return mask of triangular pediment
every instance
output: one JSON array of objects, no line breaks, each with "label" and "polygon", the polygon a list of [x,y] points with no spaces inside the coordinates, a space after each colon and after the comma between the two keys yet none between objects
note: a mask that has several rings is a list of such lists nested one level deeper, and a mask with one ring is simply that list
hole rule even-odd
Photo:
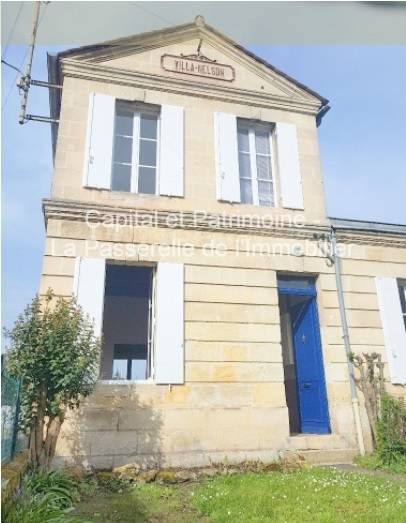
[{"label": "triangular pediment", "polygon": [[231,40],[205,24],[198,16],[195,23],[128,37],[61,53],[59,57],[120,70],[173,79],[182,79],[192,83],[204,83],[214,86],[233,88],[318,105],[325,105],[327,100],[235,43]]}]

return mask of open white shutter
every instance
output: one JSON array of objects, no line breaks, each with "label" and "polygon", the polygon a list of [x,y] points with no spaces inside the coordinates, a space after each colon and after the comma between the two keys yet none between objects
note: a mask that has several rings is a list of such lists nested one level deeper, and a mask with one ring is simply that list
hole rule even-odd
[{"label": "open white shutter", "polygon": [[287,123],[276,123],[277,154],[278,158],[279,176],[281,190],[282,202],[283,207],[295,209],[304,209],[302,186],[300,171],[297,136],[297,130],[295,125]]},{"label": "open white shutter", "polygon": [[89,96],[89,107],[84,169],[83,186],[107,189],[110,189],[111,185],[112,160],[113,148],[115,105],[115,98],[111,96],[92,92]]},{"label": "open white shutter", "polygon": [[398,285],[395,278],[381,277],[377,277],[376,282],[378,300],[383,329],[389,369],[392,383],[401,384],[406,384],[406,332],[403,320]]},{"label": "open white shutter", "polygon": [[154,364],[155,370],[155,382],[161,384],[182,384],[184,380],[184,271],[183,264],[162,262],[157,266],[156,289],[156,319]]},{"label": "open white shutter", "polygon": [[74,282],[74,293],[77,299],[78,304],[82,307],[85,313],[89,315],[94,323],[94,332],[97,337],[101,336],[102,332],[102,327],[104,300],[105,280],[105,260],[101,258],[76,258]]},{"label": "open white shutter", "polygon": [[214,114],[216,157],[217,189],[217,199],[222,201],[237,202],[241,202],[240,189],[238,155],[237,120],[236,116],[231,114],[218,112]]},{"label": "open white shutter", "polygon": [[159,169],[160,173],[159,190],[159,194],[163,195],[184,197],[184,107],[164,105],[161,107],[160,128],[160,148]]}]

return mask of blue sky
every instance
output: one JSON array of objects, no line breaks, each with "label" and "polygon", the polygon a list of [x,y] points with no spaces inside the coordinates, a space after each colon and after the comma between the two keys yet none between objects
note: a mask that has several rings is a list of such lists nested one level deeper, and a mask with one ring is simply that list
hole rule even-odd
[{"label": "blue sky", "polygon": [[[328,212],[329,216],[406,224],[406,99],[405,95],[406,73],[406,46],[341,46],[286,46],[248,47],[260,56],[329,99],[332,107],[319,129],[321,156],[326,192]],[[52,171],[51,141],[49,125],[31,122],[22,126],[18,124],[18,102],[17,89],[13,87],[2,114],[2,324],[10,327],[18,314],[38,290],[44,244],[44,224],[40,199],[49,195]],[[31,88],[28,113],[48,115],[48,94],[45,89]],[[63,49],[38,46],[34,58],[33,79],[46,79],[46,51]],[[2,65],[2,105],[4,105],[16,73]],[[5,59],[13,64],[21,65],[27,47],[9,45]]]}]

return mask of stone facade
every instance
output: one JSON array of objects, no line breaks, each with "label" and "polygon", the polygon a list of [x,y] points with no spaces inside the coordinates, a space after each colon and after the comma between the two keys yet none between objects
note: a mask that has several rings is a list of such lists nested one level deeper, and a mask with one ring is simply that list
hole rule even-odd
[{"label": "stone facade", "polygon": [[[145,464],[156,462],[172,465],[202,465],[221,460],[276,459],[280,451],[297,448],[308,451],[321,450],[323,460],[349,459],[357,450],[345,348],[343,343],[334,270],[314,235],[329,232],[329,221],[326,215],[317,136],[316,116],[322,104],[318,97],[248,55],[224,37],[203,25],[191,25],[129,39],[99,50],[81,50],[59,56],[59,75],[63,84],[51,198],[44,202],[47,234],[40,291],[42,295],[51,286],[60,297],[72,294],[76,256],[98,257],[129,263],[157,263],[164,260],[184,262],[184,337],[185,341],[184,384],[122,383],[101,382],[76,415],[71,415],[65,424],[56,452],[60,462],[82,461],[103,468],[136,461]],[[152,104],[166,103],[185,107],[185,189],[183,198],[122,193],[88,188],[82,185],[89,93],[93,91]],[[274,208],[219,202],[216,198],[215,156],[213,133],[213,113],[220,110],[253,120],[292,122],[297,128],[304,203],[303,212],[282,208],[279,195]],[[316,275],[318,309],[331,430],[328,436],[290,436],[285,393],[276,274],[280,271]],[[339,246],[343,248],[342,273],[351,344],[353,352],[376,351],[387,359],[374,277],[379,276],[406,278],[406,243],[404,233],[338,229]],[[219,80],[188,76],[162,70],[161,55],[193,55],[202,37],[204,54],[234,68],[236,81],[229,85]],[[244,216],[270,217],[266,226],[231,227],[220,218]],[[119,213],[126,225],[109,226],[102,223],[104,215]],[[130,223],[136,211],[152,221],[147,225]],[[366,447],[371,444],[364,408],[361,413]],[[167,217],[170,211],[182,212],[182,223],[171,224]],[[389,390],[398,395],[406,395],[402,385],[392,385],[386,368]],[[213,219],[203,220],[204,213]]]}]

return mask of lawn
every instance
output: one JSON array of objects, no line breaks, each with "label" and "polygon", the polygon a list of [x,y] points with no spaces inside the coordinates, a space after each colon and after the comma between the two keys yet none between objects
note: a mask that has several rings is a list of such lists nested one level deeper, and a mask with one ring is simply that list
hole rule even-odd
[{"label": "lawn", "polygon": [[97,494],[86,499],[76,506],[73,514],[77,521],[112,522],[238,522],[254,523],[259,522],[291,523],[320,522],[326,523],[347,522],[379,522],[402,523],[406,521],[406,481],[345,472],[334,469],[315,468],[291,473],[274,472],[267,474],[244,474],[222,475],[197,482],[166,486],[155,483],[132,486],[122,493]]}]

